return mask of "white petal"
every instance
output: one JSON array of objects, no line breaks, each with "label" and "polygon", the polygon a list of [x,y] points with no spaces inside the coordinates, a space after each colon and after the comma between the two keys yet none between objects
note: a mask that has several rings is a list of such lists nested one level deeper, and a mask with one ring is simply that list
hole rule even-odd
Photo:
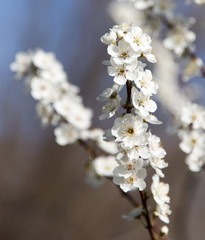
[{"label": "white petal", "polygon": [[115,83],[119,84],[120,85],[125,85],[127,80],[124,76],[120,75],[118,76],[113,79]]},{"label": "white petal", "polygon": [[112,56],[113,57],[118,57],[119,55],[119,50],[117,46],[112,44],[108,46],[107,50],[108,54]]}]

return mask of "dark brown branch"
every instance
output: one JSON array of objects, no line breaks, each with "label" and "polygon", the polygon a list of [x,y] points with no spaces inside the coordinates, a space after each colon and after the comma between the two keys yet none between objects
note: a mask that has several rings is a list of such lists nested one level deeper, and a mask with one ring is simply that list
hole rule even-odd
[{"label": "dark brown branch", "polygon": [[139,191],[142,203],[144,210],[144,216],[147,224],[147,228],[149,232],[150,236],[152,240],[156,240],[155,235],[154,237],[153,225],[151,224],[151,220],[150,218],[148,209],[147,204],[147,197],[145,192],[143,191]]},{"label": "dark brown branch", "polygon": [[131,107],[132,109],[131,104],[131,89],[130,82],[128,79],[126,83],[127,91],[127,98],[126,105],[127,113],[131,113]]},{"label": "dark brown branch", "polygon": [[137,208],[135,207],[139,207],[139,203],[129,194],[124,192],[119,188],[120,192],[123,197],[128,199],[129,201],[133,206],[133,207]]}]

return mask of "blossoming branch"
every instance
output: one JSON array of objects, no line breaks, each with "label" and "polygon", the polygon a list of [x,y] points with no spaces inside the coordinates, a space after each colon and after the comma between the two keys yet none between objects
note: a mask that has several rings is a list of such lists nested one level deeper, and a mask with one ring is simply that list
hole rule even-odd
[{"label": "blossoming branch", "polygon": [[[97,100],[101,101],[103,100],[107,102],[102,108],[103,113],[100,117],[100,119],[112,118],[116,113],[118,116],[115,120],[112,128],[106,131],[105,137],[107,141],[113,141],[117,143],[119,151],[116,156],[117,166],[114,170],[114,175],[113,182],[118,185],[125,192],[139,190],[143,208],[137,211],[135,216],[131,211],[132,218],[144,216],[151,239],[155,239],[157,233],[154,229],[154,218],[151,219],[147,204],[148,196],[145,191],[146,185],[145,179],[147,175],[147,168],[151,167],[155,170],[155,174],[152,178],[153,182],[151,186],[153,197],[157,204],[154,213],[154,217],[158,216],[164,223],[169,223],[168,215],[172,214],[169,208],[170,199],[167,195],[169,191],[169,185],[160,181],[164,176],[162,169],[168,166],[164,159],[166,153],[160,143],[160,138],[152,134],[148,127],[147,123],[156,124],[162,123],[152,114],[157,110],[157,105],[155,101],[151,99],[152,95],[157,93],[158,85],[153,79],[151,71],[145,68],[147,65],[140,60],[145,59],[152,63],[156,63],[156,58],[152,53],[151,40],[150,36],[144,33],[140,27],[125,23],[120,25],[115,25],[109,32],[102,36],[101,41],[108,46],[107,51],[110,56],[110,60],[105,64],[108,64],[108,74],[114,77],[114,83],[112,87],[105,90]],[[121,103],[120,92],[126,84],[127,97],[125,103]],[[122,113],[119,112],[121,106]]]}]

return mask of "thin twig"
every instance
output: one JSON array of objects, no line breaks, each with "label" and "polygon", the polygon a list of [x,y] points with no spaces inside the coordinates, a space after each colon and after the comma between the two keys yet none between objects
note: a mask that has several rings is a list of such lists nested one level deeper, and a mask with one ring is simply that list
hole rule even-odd
[{"label": "thin twig", "polygon": [[153,225],[151,224],[151,220],[150,218],[148,209],[147,204],[147,197],[145,192],[143,191],[139,191],[142,203],[144,210],[144,216],[147,224],[147,228],[149,232],[150,236],[152,240],[156,240],[155,235],[154,237]]}]

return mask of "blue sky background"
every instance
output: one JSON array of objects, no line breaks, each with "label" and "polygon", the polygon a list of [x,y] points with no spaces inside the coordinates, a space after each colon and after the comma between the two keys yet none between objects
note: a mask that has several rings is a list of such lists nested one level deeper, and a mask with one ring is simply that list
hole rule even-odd
[{"label": "blue sky background", "polygon": [[[1,74],[0,79],[0,137],[12,131],[14,117],[18,126],[27,136],[31,128],[31,119],[34,119],[35,113],[33,100],[24,94],[24,85],[13,81],[13,73],[10,72],[9,67],[10,63],[14,60],[15,54],[20,51],[25,51],[39,47],[46,51],[50,51],[55,53],[57,57],[63,64],[70,78],[71,82],[82,87],[85,86],[85,95],[87,95],[87,88],[85,83],[91,71],[93,62],[96,62],[95,59],[102,59],[101,55],[103,47],[99,40],[101,35],[106,31],[106,22],[109,22],[108,18],[105,13],[106,0],[99,3],[95,1],[79,0],[38,0],[34,1],[30,0],[18,0],[14,1],[10,0],[0,1],[0,43],[0,70]],[[38,132],[34,131],[33,138]],[[87,101],[91,100],[88,96]]]}]

